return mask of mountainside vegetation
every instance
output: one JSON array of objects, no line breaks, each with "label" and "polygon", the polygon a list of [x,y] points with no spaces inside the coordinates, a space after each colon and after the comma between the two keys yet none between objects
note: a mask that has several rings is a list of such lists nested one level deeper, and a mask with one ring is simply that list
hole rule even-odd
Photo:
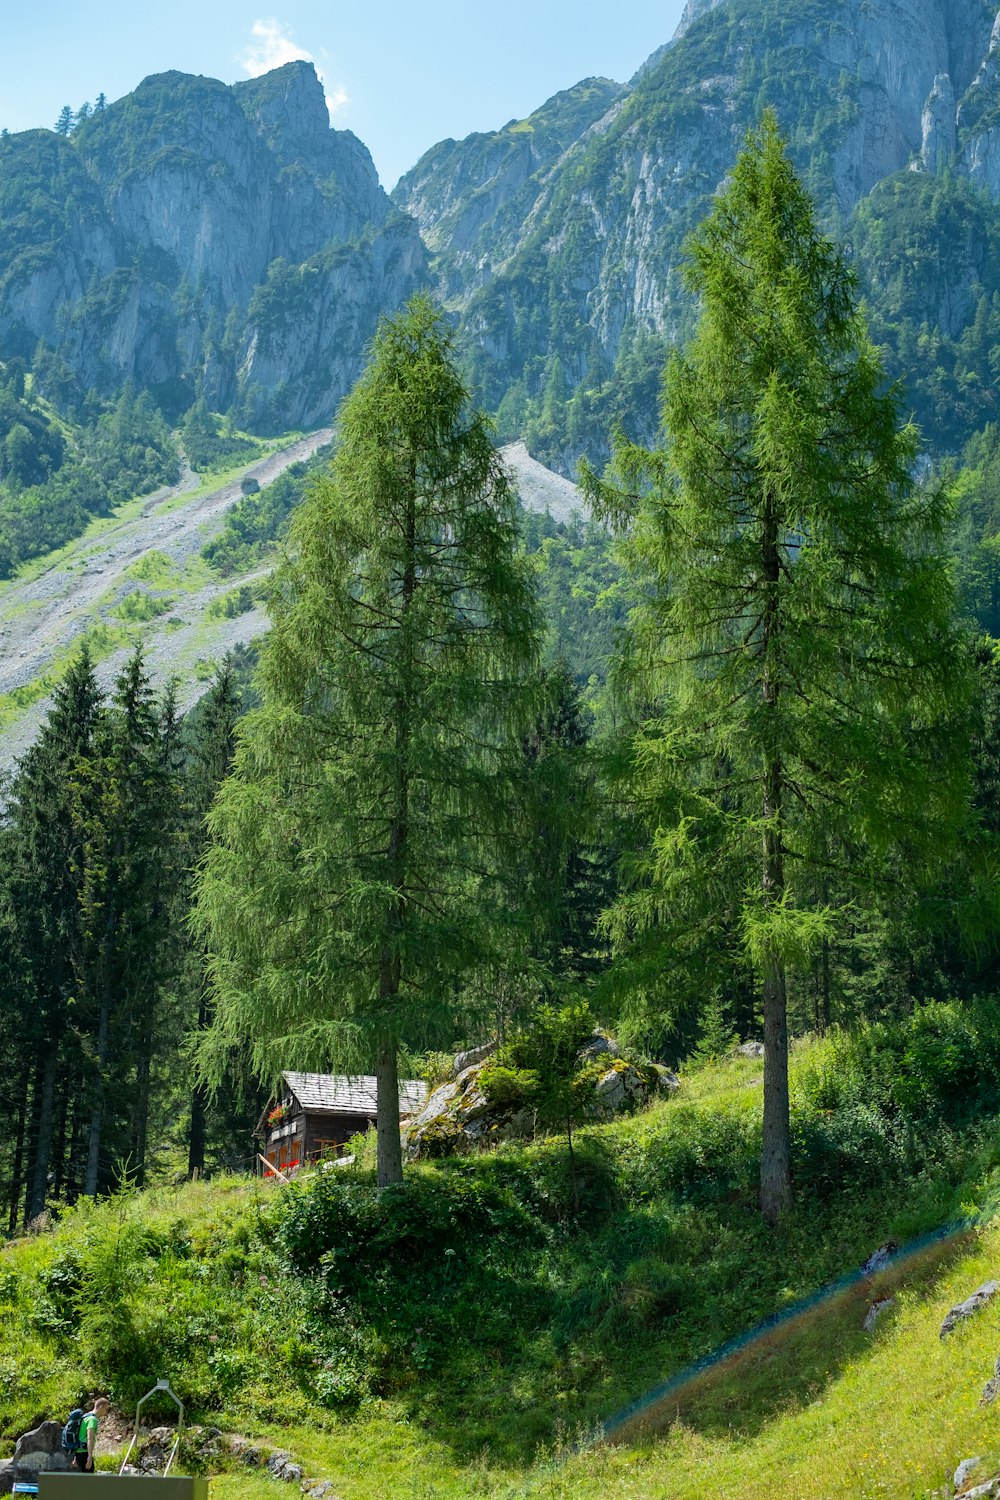
[{"label": "mountainside vegetation", "polygon": [[[678,34],[626,87],[592,78],[497,132],[434,148],[387,198],[359,141],[330,129],[317,76],[298,62],[236,87],[165,73],[118,102],[0,142],[0,425],[0,571],[10,573],[121,503],[165,484],[183,490],[126,509],[156,524],[153,548],[130,535],[96,592],[130,643],[153,616],[181,629],[184,589],[239,633],[251,611],[261,645],[191,669],[207,690],[186,715],[139,648],[98,670],[89,641],[72,646],[72,607],[52,610],[52,698],[36,738],[3,781],[0,849],[0,1225],[0,1438],[106,1388],[121,1411],[166,1372],[205,1431],[184,1458],[219,1469],[218,1496],[273,1494],[273,1471],[247,1474],[222,1427],[289,1448],[308,1474],[351,1496],[931,1495],[971,1450],[1000,1463],[979,1395],[993,1368],[1000,1296],[932,1354],[942,1313],[990,1269],[1000,1167],[1000,423],[994,411],[1000,51],[977,1],[869,0],[691,0]],[[364,1076],[373,1128],[314,1151],[293,1115],[288,1069]],[[104,562],[93,552],[55,578],[42,560],[22,572],[49,600]],[[334,424],[251,466],[278,426],[330,419]],[[764,1322],[770,1334],[715,1370],[699,1362]],[[182,520],[191,467],[223,477]],[[860,1395],[881,1416],[878,1436],[845,1432]],[[407,1078],[428,1087],[419,1117],[400,1120]],[[515,438],[582,483],[545,475]],[[15,666],[9,697],[43,691]],[[644,1429],[632,1403],[659,1386]],[[862,1304],[890,1290],[873,1330]]]},{"label": "mountainside vegetation", "polygon": [[[985,1277],[996,1242],[995,1228],[899,1278],[912,1289],[873,1339],[860,1330],[867,1300],[816,1314],[809,1330],[733,1378],[677,1398],[680,1421],[662,1445],[574,1454],[572,1446],[625,1404],[735,1335],[862,1263],[882,1240],[902,1241],[995,1201],[999,1144],[995,1121],[1000,1038],[989,1010],[929,1004],[906,1021],[800,1047],[792,1059],[793,1118],[799,1165],[793,1208],[777,1236],[755,1212],[761,1062],[733,1056],[685,1075],[679,1096],[633,1118],[576,1132],[576,1202],[564,1145],[555,1140],[409,1168],[406,1190],[377,1191],[374,1136],[356,1143],[355,1162],[284,1188],[221,1176],[213,1184],[159,1185],[74,1209],[52,1232],[17,1241],[0,1255],[2,1302],[0,1427],[7,1436],[73,1404],[89,1389],[110,1388],[124,1410],[148,1388],[151,1368],[166,1369],[195,1421],[268,1438],[348,1496],[405,1495],[724,1494],[712,1465],[763,1497],[775,1464],[794,1463],[806,1495],[825,1498],[848,1471],[897,1495],[922,1494],[965,1454],[996,1449],[976,1402],[995,1358],[996,1315],[989,1313],[934,1364],[934,1385],[920,1372],[945,1310]],[[894,1359],[903,1364],[907,1417],[903,1446],[877,1391]],[[212,1492],[267,1497],[282,1488],[232,1459]],[[839,1431],[862,1391],[873,1417],[864,1447]]]}]

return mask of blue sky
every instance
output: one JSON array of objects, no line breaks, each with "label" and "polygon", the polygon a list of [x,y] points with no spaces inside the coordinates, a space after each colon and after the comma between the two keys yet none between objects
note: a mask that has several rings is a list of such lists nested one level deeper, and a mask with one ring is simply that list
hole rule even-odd
[{"label": "blue sky", "polygon": [[335,125],[355,131],[368,144],[387,187],[438,139],[492,129],[530,112],[555,92],[595,73],[626,81],[649,53],[671,37],[684,0],[497,0],[270,0],[247,4],[231,0],[179,0],[149,5],[140,0],[48,0],[43,4],[5,4],[0,49],[0,125],[15,130],[53,124],[63,103],[76,108],[102,91],[112,100],[129,91],[143,76],[173,68],[232,81],[295,56],[311,56],[324,79]]}]

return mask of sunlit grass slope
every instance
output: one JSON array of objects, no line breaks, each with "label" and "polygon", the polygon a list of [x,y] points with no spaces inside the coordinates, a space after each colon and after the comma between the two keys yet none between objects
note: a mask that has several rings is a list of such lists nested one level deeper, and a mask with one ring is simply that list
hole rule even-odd
[{"label": "sunlit grass slope", "polygon": [[[352,1169],[316,1175],[287,1190],[235,1179],[150,1189],[69,1213],[50,1232],[13,1243],[0,1253],[0,1425],[7,1441],[44,1415],[61,1415],[83,1395],[107,1386],[122,1409],[164,1374],[188,1401],[192,1419],[277,1442],[346,1500],[418,1496],[761,1496],[920,1495],[971,1452],[999,1457],[996,1413],[976,1406],[1000,1349],[1000,1306],[941,1343],[936,1335],[945,1310],[1000,1270],[1000,1233],[989,1227],[951,1239],[886,1276],[901,1287],[898,1304],[869,1336],[860,1327],[874,1284],[867,1283],[775,1330],[723,1366],[677,1389],[652,1412],[654,1431],[631,1429],[626,1447],[593,1446],[593,1431],[616,1412],[723,1344],[853,1269],[885,1238],[904,1240],[991,1206],[1000,1173],[995,1025],[988,1013],[939,1005],[896,1027],[802,1046],[794,1059],[796,1205],[780,1232],[762,1226],[753,1201],[759,1144],[760,1062],[738,1057],[689,1077],[678,1096],[634,1117],[579,1132],[577,1208],[560,1139],[411,1168],[405,1194],[377,1194],[367,1142]],[[262,1474],[242,1470],[217,1476],[214,1500],[259,1500],[291,1492]]]}]

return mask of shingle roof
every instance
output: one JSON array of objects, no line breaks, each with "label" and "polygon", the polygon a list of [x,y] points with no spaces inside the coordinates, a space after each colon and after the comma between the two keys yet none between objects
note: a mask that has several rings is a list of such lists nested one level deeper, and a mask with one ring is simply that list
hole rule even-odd
[{"label": "shingle roof", "polygon": [[[361,1115],[376,1118],[376,1078],[369,1076],[344,1076],[294,1072],[284,1072],[283,1079],[305,1112],[338,1115]],[[418,1112],[426,1101],[428,1090],[426,1084],[418,1080],[401,1080],[399,1086],[400,1114],[407,1115]]]}]

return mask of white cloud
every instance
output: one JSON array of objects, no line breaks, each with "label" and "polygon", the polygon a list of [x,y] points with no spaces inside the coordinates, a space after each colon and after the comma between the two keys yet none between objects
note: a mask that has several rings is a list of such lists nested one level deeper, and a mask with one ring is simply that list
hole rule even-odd
[{"label": "white cloud", "polygon": [[[240,64],[249,77],[258,77],[267,72],[293,61],[315,62],[313,55],[293,41],[285,26],[273,17],[254,20],[251,30],[253,41],[239,57]],[[349,97],[342,85],[331,86],[327,84],[322,71],[317,66],[317,75],[324,84],[327,105],[331,117],[349,104]]]}]

